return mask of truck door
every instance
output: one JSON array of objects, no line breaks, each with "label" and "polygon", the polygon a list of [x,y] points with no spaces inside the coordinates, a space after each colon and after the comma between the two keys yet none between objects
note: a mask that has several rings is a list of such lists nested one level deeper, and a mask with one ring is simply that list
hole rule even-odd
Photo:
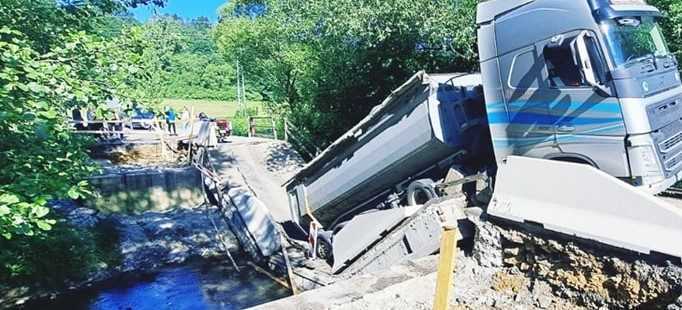
[{"label": "truck door", "polygon": [[[548,103],[552,100],[553,94],[542,88],[542,73],[544,69],[544,62],[540,61],[538,52],[533,44],[515,52],[501,57],[500,61],[502,70],[508,68],[508,72],[502,74],[506,77],[504,83],[505,95],[508,118],[500,122],[508,121],[505,134],[507,138],[506,145],[509,149],[508,154],[513,155],[521,155],[535,157],[542,157],[551,151],[554,139],[554,131],[552,122],[548,119],[549,107]],[[493,127],[498,121],[495,116],[498,112],[489,111],[489,121]],[[496,147],[500,144],[498,140]]]},{"label": "truck door", "polygon": [[[544,157],[563,157],[569,159],[582,159],[615,176],[628,176],[624,142],[625,130],[623,118],[618,98],[603,91],[599,91],[587,82],[585,74],[590,74],[581,69],[581,65],[586,65],[592,68],[593,78],[602,82],[606,81],[607,65],[595,34],[589,31],[575,31],[550,38],[537,47],[542,50],[546,66],[547,84],[548,92],[556,94],[548,106],[551,125],[555,133],[556,152]],[[580,59],[577,49],[582,49],[582,54],[589,54],[589,59]],[[622,154],[621,158],[614,158],[614,154]]]}]

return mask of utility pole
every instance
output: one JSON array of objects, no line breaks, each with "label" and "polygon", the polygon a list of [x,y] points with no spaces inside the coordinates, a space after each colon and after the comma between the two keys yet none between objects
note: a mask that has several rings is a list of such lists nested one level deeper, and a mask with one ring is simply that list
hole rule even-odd
[{"label": "utility pole", "polygon": [[237,76],[237,102],[240,108],[243,109],[246,107],[245,84],[243,70],[238,60],[237,62],[236,68],[237,70],[236,74]]},{"label": "utility pole", "polygon": [[241,81],[240,66],[239,61],[237,61],[236,68],[236,75],[237,81],[236,79],[237,85],[237,103],[240,109],[242,108],[241,95]]},{"label": "utility pole", "polygon": [[244,71],[242,70],[240,70],[241,75],[241,79],[242,99],[243,104],[246,106],[246,101],[245,88],[245,84]]}]

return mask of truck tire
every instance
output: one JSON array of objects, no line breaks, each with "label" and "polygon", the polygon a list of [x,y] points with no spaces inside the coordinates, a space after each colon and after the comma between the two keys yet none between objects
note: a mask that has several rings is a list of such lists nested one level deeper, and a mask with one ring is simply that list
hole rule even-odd
[{"label": "truck tire", "polygon": [[327,235],[320,233],[317,237],[317,248],[315,253],[317,257],[324,260],[329,263],[333,263],[333,253],[331,241]]},{"label": "truck tire", "polygon": [[413,182],[408,186],[407,193],[407,202],[408,206],[413,206],[426,203],[427,202],[438,197],[436,190],[436,185],[434,181],[430,179],[421,179]]}]

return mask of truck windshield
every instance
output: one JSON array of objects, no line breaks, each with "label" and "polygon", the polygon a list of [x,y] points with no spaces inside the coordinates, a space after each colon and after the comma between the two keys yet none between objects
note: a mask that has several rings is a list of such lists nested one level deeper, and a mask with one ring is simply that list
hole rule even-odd
[{"label": "truck windshield", "polygon": [[669,55],[669,51],[660,27],[653,17],[635,17],[631,18],[622,18],[614,20],[610,20],[602,22],[602,30],[604,31],[608,45],[615,63],[617,67],[645,57],[657,57]]}]

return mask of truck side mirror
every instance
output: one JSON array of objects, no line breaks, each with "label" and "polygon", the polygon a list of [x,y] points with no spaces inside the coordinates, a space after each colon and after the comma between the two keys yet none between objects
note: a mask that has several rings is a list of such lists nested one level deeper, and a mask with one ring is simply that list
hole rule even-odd
[{"label": "truck side mirror", "polygon": [[581,73],[587,83],[594,88],[596,92],[603,96],[611,96],[610,90],[602,84],[602,82],[598,79],[589,51],[587,41],[592,35],[587,31],[582,31],[571,43],[571,48],[573,52],[574,61],[580,70]]}]

